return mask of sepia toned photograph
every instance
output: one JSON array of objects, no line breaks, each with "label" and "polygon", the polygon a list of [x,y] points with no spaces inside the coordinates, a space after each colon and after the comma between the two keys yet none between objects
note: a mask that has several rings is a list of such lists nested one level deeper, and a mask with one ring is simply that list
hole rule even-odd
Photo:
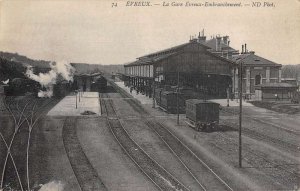
[{"label": "sepia toned photograph", "polygon": [[0,191],[247,191],[300,191],[300,0],[154,0],[148,1],[116,0],[0,0]]}]

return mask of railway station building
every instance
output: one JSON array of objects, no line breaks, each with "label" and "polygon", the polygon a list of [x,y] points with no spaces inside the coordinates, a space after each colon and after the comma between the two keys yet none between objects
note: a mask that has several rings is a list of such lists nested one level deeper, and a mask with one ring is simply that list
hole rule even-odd
[{"label": "railway station building", "polygon": [[[256,99],[255,92],[256,87],[260,86],[265,87],[263,86],[269,87],[268,84],[279,83],[281,83],[281,69],[282,65],[256,55],[254,51],[250,51],[248,52],[245,47],[245,51],[243,50],[241,54],[235,55],[233,56],[232,60],[238,63],[239,62],[243,62],[243,93],[247,99]],[[237,71],[234,75],[238,76]],[[234,84],[238,84],[237,80]],[[237,92],[237,89],[234,91]]]},{"label": "railway station building", "polygon": [[234,89],[233,85],[234,77],[233,73],[236,66],[235,62],[231,58],[239,52],[230,47],[229,46],[228,36],[222,37],[218,37],[207,40],[205,36],[199,33],[198,38],[192,38],[186,43],[173,47],[139,57],[136,61],[124,65],[125,69],[125,75],[124,77],[125,85],[130,86],[141,92],[145,92],[146,95],[151,96],[153,85],[153,79],[155,82],[155,87],[162,87],[177,86],[177,81],[179,81],[179,86],[189,88],[196,92],[200,97],[205,94],[206,97],[217,98],[226,98],[228,89],[232,92]]},{"label": "railway station building", "polygon": [[177,86],[177,78],[179,78],[179,86],[190,88],[199,95],[204,94],[209,98],[227,98],[227,88],[232,95],[238,96],[238,81],[239,77],[238,72],[238,64],[243,61],[243,94],[246,99],[255,99],[255,87],[259,85],[271,83],[281,83],[281,69],[282,65],[256,55],[254,51],[248,51],[246,45],[242,49],[241,53],[230,46],[229,36],[215,36],[207,40],[203,33],[199,33],[198,38],[190,38],[189,42],[173,47],[139,57],[133,62],[124,65],[125,71],[124,77],[125,85],[130,86],[141,92],[145,92],[147,96],[151,96],[153,78],[155,81],[155,87],[160,86]]}]

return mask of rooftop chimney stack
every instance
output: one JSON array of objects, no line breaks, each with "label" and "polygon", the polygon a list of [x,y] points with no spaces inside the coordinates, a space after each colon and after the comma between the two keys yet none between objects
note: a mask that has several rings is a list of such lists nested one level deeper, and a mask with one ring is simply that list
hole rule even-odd
[{"label": "rooftop chimney stack", "polygon": [[202,43],[206,41],[206,36],[204,36],[204,30],[203,28],[202,34],[201,36],[201,32],[199,32],[198,41],[198,42]]},{"label": "rooftop chimney stack", "polygon": [[247,48],[247,44],[245,42],[245,53],[249,52],[248,51]]},{"label": "rooftop chimney stack", "polygon": [[228,45],[228,37],[230,36],[223,36],[223,43],[227,45]]},{"label": "rooftop chimney stack", "polygon": [[216,38],[216,51],[221,51],[221,38],[222,37],[218,36]]},{"label": "rooftop chimney stack", "polygon": [[242,45],[242,50],[241,54],[244,54],[244,45]]}]

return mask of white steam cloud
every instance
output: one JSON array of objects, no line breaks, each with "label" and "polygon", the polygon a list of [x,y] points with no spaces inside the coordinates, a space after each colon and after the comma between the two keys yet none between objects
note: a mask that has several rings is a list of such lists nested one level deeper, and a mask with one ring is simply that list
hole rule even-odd
[{"label": "white steam cloud", "polygon": [[45,91],[40,90],[38,93],[38,97],[52,97],[53,95],[53,85],[57,83],[56,82],[59,75],[60,76],[65,80],[69,81],[73,81],[73,75],[75,71],[75,69],[68,63],[64,61],[61,62],[51,62],[50,64],[51,70],[47,73],[41,73],[37,74],[37,75],[33,73],[33,68],[31,67],[27,67],[26,75],[31,79],[40,83],[42,87],[43,87],[47,90]]},{"label": "white steam cloud", "polygon": [[60,181],[53,181],[51,182],[50,182],[46,184],[42,185],[42,187],[38,190],[41,191],[63,191],[64,187],[64,184]]}]

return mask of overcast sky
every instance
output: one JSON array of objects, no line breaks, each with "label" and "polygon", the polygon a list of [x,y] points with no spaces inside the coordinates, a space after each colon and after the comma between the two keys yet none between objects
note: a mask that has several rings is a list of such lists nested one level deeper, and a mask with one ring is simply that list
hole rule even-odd
[{"label": "overcast sky", "polygon": [[[57,61],[62,60],[73,62],[107,64],[123,64],[129,62],[142,55],[187,42],[190,36],[196,34],[204,28],[207,38],[217,34],[230,36],[231,46],[237,49],[241,49],[241,44],[246,43],[249,50],[254,50],[258,55],[281,64],[300,64],[300,0],[272,0],[275,4],[275,8],[254,8],[250,7],[234,8],[164,7],[160,6],[144,7],[125,7],[126,1],[94,1],[62,0],[50,1],[0,0],[0,51],[16,52],[31,58]],[[111,8],[112,2],[118,2],[118,8]],[[192,2],[206,2],[199,0],[189,1]],[[153,3],[163,3],[154,0]],[[246,0],[242,3],[252,3]],[[226,2],[220,0],[214,2]]]}]

